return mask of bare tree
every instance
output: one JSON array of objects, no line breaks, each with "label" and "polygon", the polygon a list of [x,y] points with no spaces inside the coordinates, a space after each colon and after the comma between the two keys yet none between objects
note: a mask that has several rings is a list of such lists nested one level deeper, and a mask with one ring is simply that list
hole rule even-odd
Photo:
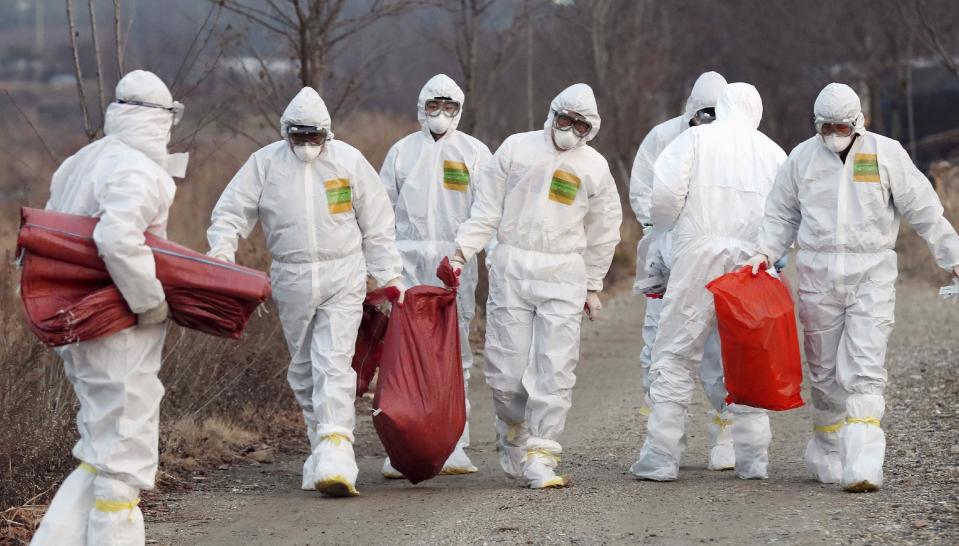
[{"label": "bare tree", "polygon": [[78,33],[73,16],[72,0],[65,0],[68,28],[70,39],[70,44],[72,52],[77,85],[77,89],[84,126],[84,131],[89,141],[95,140],[98,129],[91,125],[84,88],[78,47],[77,42]]},{"label": "bare tree", "polygon": [[258,7],[251,2],[238,0],[207,0],[241,16],[251,23],[283,40],[287,47],[290,57],[298,61],[300,85],[322,90],[333,60],[338,51],[348,40],[374,23],[383,19],[400,15],[416,4],[418,0],[369,0],[363,8],[358,10],[347,9],[347,0],[266,0],[266,8]]},{"label": "bare tree", "polygon": [[98,98],[98,104],[100,117],[102,120],[106,106],[106,100],[104,92],[103,77],[101,66],[101,59],[98,35],[96,21],[95,0],[87,0],[90,23],[92,44],[94,53],[96,71]]},{"label": "bare tree", "polygon": [[[927,0],[910,0],[896,3],[904,20],[910,21],[915,34],[932,53],[937,56],[945,68],[955,77],[959,79],[959,64],[955,50],[955,31],[951,33],[944,29],[954,29],[957,22],[955,15],[955,6],[952,2],[942,7],[946,9],[935,10],[935,14],[930,13],[935,8],[931,8]],[[946,43],[950,38],[953,44]]]}]

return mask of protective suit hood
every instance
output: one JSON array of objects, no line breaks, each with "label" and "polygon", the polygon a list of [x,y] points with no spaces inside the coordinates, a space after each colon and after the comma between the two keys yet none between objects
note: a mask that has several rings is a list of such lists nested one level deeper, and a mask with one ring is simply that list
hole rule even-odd
[{"label": "protective suit hood", "polygon": [[684,119],[687,124],[693,117],[696,112],[704,108],[715,107],[719,99],[727,85],[726,79],[720,74],[713,71],[709,71],[700,75],[695,82],[686,103],[684,114]]},{"label": "protective suit hood", "polygon": [[453,79],[444,74],[438,74],[429,79],[420,92],[417,102],[417,112],[418,120],[424,130],[429,131],[427,124],[427,117],[425,109],[425,105],[427,101],[438,97],[447,97],[459,103],[460,103],[460,111],[454,116],[450,125],[444,135],[448,135],[455,131],[461,118],[465,100],[465,96],[463,92]]},{"label": "protective suit hood", "polygon": [[[169,112],[161,109],[114,102],[109,105],[105,114],[104,127],[104,134],[113,137],[142,152],[162,167],[166,166],[168,154],[167,149],[173,124],[173,115]],[[146,102],[167,107],[173,107],[173,98],[167,86],[152,72],[141,70],[134,70],[120,79],[115,90],[115,100]]]},{"label": "protective suit hood", "polygon": [[591,130],[581,141],[577,147],[581,146],[595,138],[600,128],[601,120],[593,91],[589,85],[582,83],[577,83],[567,88],[554,98],[550,105],[550,109],[544,127],[548,135],[553,125],[554,111],[563,110],[571,110],[583,115],[591,125]]},{"label": "protective suit hood", "polygon": [[331,117],[325,103],[317,92],[311,87],[303,87],[288,105],[281,116],[281,136],[285,141],[287,128],[292,125],[304,125],[315,126],[328,132],[328,141],[334,137],[331,129]]},{"label": "protective suit hood", "polygon": [[763,108],[761,98],[755,87],[750,84],[738,82],[727,85],[716,105],[717,122],[733,122],[747,125],[753,129],[758,129],[762,116]]},{"label": "protective suit hood", "polygon": [[817,97],[814,104],[814,111],[815,121],[830,122],[845,122],[853,124],[854,132],[862,136],[866,133],[860,99],[854,90],[847,85],[839,83],[829,83],[820,93]]}]

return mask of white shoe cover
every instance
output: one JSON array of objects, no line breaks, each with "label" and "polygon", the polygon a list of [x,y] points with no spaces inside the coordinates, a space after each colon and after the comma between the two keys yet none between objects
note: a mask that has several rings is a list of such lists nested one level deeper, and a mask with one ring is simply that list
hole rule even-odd
[{"label": "white shoe cover", "polygon": [[549,489],[566,487],[569,483],[569,478],[565,476],[557,476],[554,469],[558,465],[561,446],[556,442],[543,439],[529,439],[528,448],[523,466],[523,476],[531,489]]},{"label": "white shoe cover", "polygon": [[404,477],[402,473],[395,469],[392,465],[389,457],[387,456],[384,460],[382,470],[382,474],[384,478],[391,479],[403,479]]},{"label": "white shoe cover", "polygon": [[526,422],[510,425],[496,417],[495,426],[497,434],[496,447],[500,466],[507,475],[514,479],[519,479],[523,477],[523,460],[526,456],[527,443],[529,436]]},{"label": "white shoe cover", "polygon": [[[315,466],[315,460],[313,456],[313,452],[316,448],[318,443],[318,439],[316,427],[307,424],[307,433],[310,444],[310,454],[303,465],[301,489],[305,491],[311,491],[315,490],[313,475],[313,470]],[[304,416],[307,423],[311,422],[304,411]]]},{"label": "white shoe cover", "polygon": [[735,455],[731,431],[733,419],[731,412],[725,410],[721,415],[714,411],[708,412],[711,420],[707,427],[707,432],[709,449],[707,466],[708,470],[720,471],[733,469],[735,465]]},{"label": "white shoe cover", "polygon": [[[478,468],[474,466],[467,454],[465,452],[463,447],[458,445],[446,461],[440,473],[442,475],[458,475],[469,474],[478,472]],[[385,468],[384,473],[385,476]]]},{"label": "white shoe cover", "polygon": [[686,411],[681,405],[670,402],[662,402],[653,404],[647,425],[647,435],[641,450],[639,458],[630,468],[630,472],[637,478],[658,481],[670,481],[678,479],[679,465],[685,446],[685,431]]},{"label": "white shoe cover", "polygon": [[827,484],[839,483],[842,475],[842,466],[840,450],[839,432],[821,432],[817,431],[809,441],[804,454],[804,459],[808,469],[820,483]]},{"label": "white shoe cover", "polygon": [[329,430],[320,429],[319,442],[313,454],[316,465],[313,470],[314,486],[323,496],[338,497],[351,497],[359,495],[355,485],[358,474],[358,470],[353,449],[353,433],[342,427],[329,427]]},{"label": "white shoe cover", "polygon": [[137,505],[139,501],[139,489],[102,474],[98,474],[94,480],[94,507],[90,512],[87,530],[87,544],[101,546],[143,546],[145,542],[145,530],[142,512]]},{"label": "white shoe cover", "polygon": [[840,433],[841,445],[842,471],[841,486],[848,492],[869,492],[878,490],[882,486],[885,445],[885,435],[880,425],[885,408],[883,395],[850,395],[846,402],[847,420]]},{"label": "white shoe cover", "polygon": [[62,483],[46,512],[30,544],[36,546],[86,546],[87,529],[90,512],[94,505],[94,480],[96,471],[92,467],[82,466],[73,471]]},{"label": "white shoe cover", "polygon": [[735,473],[742,479],[766,479],[768,475],[768,448],[771,441],[771,433],[768,415],[765,411],[736,405],[732,405],[729,410],[733,415],[733,423],[730,428],[734,446],[735,458]]}]

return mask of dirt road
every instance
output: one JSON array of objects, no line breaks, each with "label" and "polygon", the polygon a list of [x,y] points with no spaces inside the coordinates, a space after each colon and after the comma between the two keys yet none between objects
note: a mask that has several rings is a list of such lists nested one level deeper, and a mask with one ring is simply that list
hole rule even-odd
[{"label": "dirt road", "polygon": [[937,302],[932,286],[904,285],[899,290],[898,322],[889,354],[891,383],[885,427],[889,435],[885,489],[874,495],[853,495],[810,481],[800,458],[811,426],[806,409],[772,415],[773,438],[769,481],[741,481],[732,473],[705,471],[705,431],[707,406],[701,394],[694,401],[688,449],[679,481],[671,483],[638,482],[626,470],[637,456],[646,420],[640,416],[639,331],[642,303],[627,294],[608,304],[604,321],[585,326],[581,363],[565,437],[562,470],[573,476],[573,486],[564,490],[532,491],[521,488],[499,470],[496,460],[489,393],[481,379],[472,383],[473,460],[481,472],[466,477],[442,477],[417,485],[383,479],[379,472],[383,454],[367,415],[358,429],[359,498],[331,500],[298,489],[302,458],[285,457],[276,463],[219,472],[198,491],[170,499],[171,512],[159,521],[148,521],[148,543],[228,545],[383,544],[670,544],[711,543],[726,544],[958,543],[957,492],[959,488],[959,371],[959,306]]}]

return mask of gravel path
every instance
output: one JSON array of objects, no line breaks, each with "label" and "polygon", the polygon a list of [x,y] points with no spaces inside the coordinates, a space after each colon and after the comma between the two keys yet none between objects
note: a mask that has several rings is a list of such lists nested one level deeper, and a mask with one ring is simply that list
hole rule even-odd
[{"label": "gravel path", "polygon": [[583,355],[564,441],[565,451],[561,469],[573,476],[573,486],[564,490],[530,492],[504,476],[496,463],[489,392],[481,380],[473,381],[473,459],[481,471],[471,476],[437,478],[414,487],[403,481],[387,481],[378,474],[383,455],[368,417],[361,417],[358,429],[359,499],[331,500],[298,489],[301,457],[284,456],[276,463],[216,472],[193,492],[162,499],[168,511],[148,522],[149,544],[249,544],[602,544],[606,543],[679,544],[792,544],[959,543],[959,384],[955,365],[959,364],[959,306],[937,302],[932,286],[903,284],[899,290],[898,322],[888,355],[891,382],[885,426],[888,436],[886,487],[877,494],[853,495],[816,483],[808,477],[800,457],[811,427],[808,412],[802,409],[772,415],[771,478],[766,481],[741,481],[729,472],[705,471],[706,402],[699,393],[690,409],[692,417],[689,446],[679,481],[670,484],[633,481],[627,469],[637,456],[646,421],[640,416],[639,331],[643,309],[639,300],[625,294],[608,304],[604,321],[585,325]]}]

